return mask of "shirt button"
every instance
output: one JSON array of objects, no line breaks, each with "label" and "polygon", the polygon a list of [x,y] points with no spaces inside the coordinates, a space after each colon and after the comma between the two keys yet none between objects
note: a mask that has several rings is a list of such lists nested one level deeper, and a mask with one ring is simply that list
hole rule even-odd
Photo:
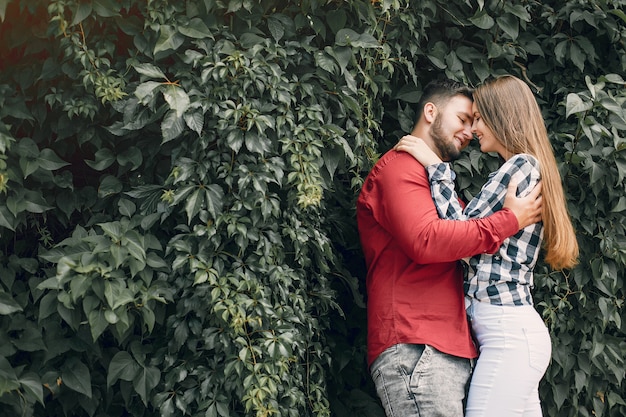
[{"label": "shirt button", "polygon": [[495,255],[494,258],[495,260],[499,261],[503,258],[499,255]]}]

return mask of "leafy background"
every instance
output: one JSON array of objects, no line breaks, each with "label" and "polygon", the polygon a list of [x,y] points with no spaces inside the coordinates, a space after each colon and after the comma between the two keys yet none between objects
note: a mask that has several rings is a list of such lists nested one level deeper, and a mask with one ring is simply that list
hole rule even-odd
[{"label": "leafy background", "polygon": [[[528,81],[539,99],[559,164],[581,248],[580,265],[571,271],[549,271],[542,263],[537,270],[536,301],[553,337],[553,359],[541,387],[545,416],[621,416],[626,414],[624,293],[626,188],[625,1],[401,0],[292,1],[262,0],[147,1],[0,0],[0,411],[21,416],[383,416],[365,366],[365,273],[356,231],[353,205],[363,179],[376,159],[412,126],[421,89],[430,79],[444,75],[475,86],[493,74],[512,73]],[[455,166],[466,197],[472,196],[498,161],[474,147]]]}]

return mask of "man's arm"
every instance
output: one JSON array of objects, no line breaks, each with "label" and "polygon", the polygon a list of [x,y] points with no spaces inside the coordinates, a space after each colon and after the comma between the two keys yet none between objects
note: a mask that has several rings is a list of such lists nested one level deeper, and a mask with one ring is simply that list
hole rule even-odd
[{"label": "man's arm", "polygon": [[378,224],[382,226],[406,254],[416,262],[422,264],[453,261],[480,253],[496,251],[504,239],[515,234],[519,230],[518,222],[512,209],[505,209],[483,219],[460,221],[440,219],[431,197],[430,185],[423,167],[409,155],[405,153],[398,153],[393,160],[388,161],[377,177],[376,184],[371,188],[370,208]]}]

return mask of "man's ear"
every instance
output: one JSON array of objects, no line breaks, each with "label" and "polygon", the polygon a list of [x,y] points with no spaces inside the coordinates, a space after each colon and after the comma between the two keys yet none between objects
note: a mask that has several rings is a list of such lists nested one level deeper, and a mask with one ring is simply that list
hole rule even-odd
[{"label": "man's ear", "polygon": [[437,115],[438,110],[435,104],[431,102],[427,102],[424,106],[423,115],[425,120],[429,123],[433,123]]}]

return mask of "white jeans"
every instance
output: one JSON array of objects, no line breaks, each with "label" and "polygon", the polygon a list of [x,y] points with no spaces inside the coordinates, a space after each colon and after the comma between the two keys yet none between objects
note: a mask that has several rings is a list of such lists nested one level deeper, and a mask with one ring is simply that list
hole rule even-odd
[{"label": "white jeans", "polygon": [[506,417],[510,416],[541,417],[542,413],[538,392],[538,385],[547,368],[551,355],[551,343],[548,330],[533,306],[499,306],[473,300],[468,310],[472,325],[472,329],[481,351],[471,380],[465,417]]}]

